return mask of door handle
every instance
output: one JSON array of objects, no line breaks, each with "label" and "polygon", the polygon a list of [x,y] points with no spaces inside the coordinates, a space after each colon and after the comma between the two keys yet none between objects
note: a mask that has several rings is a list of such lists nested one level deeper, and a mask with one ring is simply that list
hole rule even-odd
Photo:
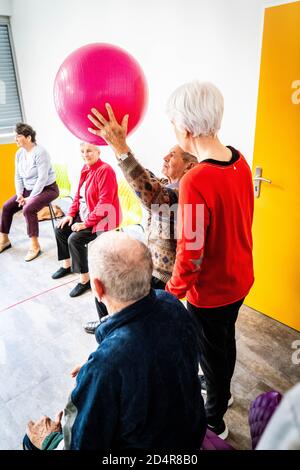
[{"label": "door handle", "polygon": [[263,181],[268,183],[271,184],[272,182],[271,180],[261,177],[255,177],[254,176],[253,181]]},{"label": "door handle", "polygon": [[265,182],[270,184],[273,182],[269,179],[263,178],[262,175],[262,168],[260,167],[256,167],[255,172],[255,176],[253,177],[254,185],[254,195],[256,198],[260,197],[261,185],[262,182]]}]

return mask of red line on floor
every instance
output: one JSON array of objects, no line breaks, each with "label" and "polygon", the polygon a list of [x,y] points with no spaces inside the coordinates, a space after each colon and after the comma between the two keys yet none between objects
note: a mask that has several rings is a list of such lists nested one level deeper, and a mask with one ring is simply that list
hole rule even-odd
[{"label": "red line on floor", "polygon": [[76,281],[76,279],[71,280],[73,281],[69,281],[65,283],[60,284],[49,289],[41,292],[28,298],[22,300],[16,303],[1,310],[0,309],[0,313],[1,313],[10,309],[21,304],[31,300],[44,294],[54,290],[58,288]]}]

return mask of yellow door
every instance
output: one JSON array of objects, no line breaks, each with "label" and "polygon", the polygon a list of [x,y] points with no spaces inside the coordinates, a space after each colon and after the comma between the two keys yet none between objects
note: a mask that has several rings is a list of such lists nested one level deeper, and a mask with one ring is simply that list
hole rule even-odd
[{"label": "yellow door", "polygon": [[0,209],[5,201],[11,197],[15,194],[14,175],[14,170],[15,154],[17,150],[17,147],[15,143],[9,144],[0,144]]},{"label": "yellow door", "polygon": [[255,207],[253,233],[254,247],[255,284],[245,302],[249,306],[291,327],[300,330],[300,1],[266,9],[265,15],[257,115],[253,168],[253,177],[258,166],[262,169],[262,177],[271,180],[271,183],[261,181],[260,196],[255,199]]}]

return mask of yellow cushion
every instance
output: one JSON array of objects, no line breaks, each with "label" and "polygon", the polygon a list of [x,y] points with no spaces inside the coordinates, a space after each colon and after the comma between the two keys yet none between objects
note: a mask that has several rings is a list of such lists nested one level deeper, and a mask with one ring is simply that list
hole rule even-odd
[{"label": "yellow cushion", "polygon": [[131,225],[141,224],[142,220],[142,207],[140,201],[137,197],[132,189],[125,179],[123,179],[118,182],[118,194],[122,211],[123,218],[121,225],[118,227],[121,228]]}]

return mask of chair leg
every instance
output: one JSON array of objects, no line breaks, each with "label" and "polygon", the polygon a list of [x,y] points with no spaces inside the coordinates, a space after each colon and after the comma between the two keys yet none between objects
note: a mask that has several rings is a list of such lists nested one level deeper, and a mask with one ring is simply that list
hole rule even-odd
[{"label": "chair leg", "polygon": [[56,219],[52,204],[50,203],[48,204],[51,218],[52,228],[53,226],[53,231],[55,231],[54,219],[56,222]]}]

